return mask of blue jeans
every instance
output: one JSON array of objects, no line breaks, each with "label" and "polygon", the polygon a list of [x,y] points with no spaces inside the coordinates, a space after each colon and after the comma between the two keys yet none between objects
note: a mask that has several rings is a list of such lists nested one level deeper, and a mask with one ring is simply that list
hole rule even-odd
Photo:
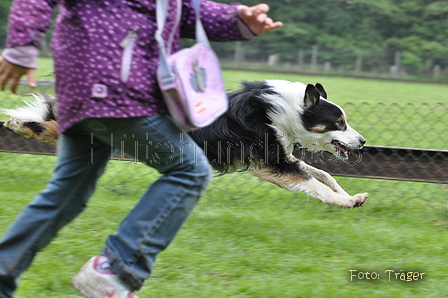
[{"label": "blue jeans", "polygon": [[[163,175],[152,184],[134,208],[121,223],[116,234],[109,236],[102,252],[108,257],[113,269],[130,288],[137,290],[141,288],[144,280],[149,277],[154,266],[156,255],[168,246],[202,195],[210,179],[211,168],[202,151],[187,134],[181,131],[168,116],[160,115],[150,117],[119,119],[87,119],[75,125],[60,135],[57,153],[58,158],[54,174],[47,186],[22,212],[4,236],[0,246],[0,298],[10,298],[17,286],[16,281],[20,274],[28,268],[37,252],[44,248],[55,236],[60,229],[83,211],[93,192],[98,179],[104,171],[112,154],[119,148],[149,166],[158,170]],[[127,165],[131,171],[133,165]]]}]

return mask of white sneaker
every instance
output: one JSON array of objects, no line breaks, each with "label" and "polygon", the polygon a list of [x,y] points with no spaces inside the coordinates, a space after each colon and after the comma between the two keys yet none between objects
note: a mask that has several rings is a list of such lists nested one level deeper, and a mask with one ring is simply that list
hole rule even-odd
[{"label": "white sneaker", "polygon": [[76,289],[83,295],[88,298],[139,298],[123,284],[116,274],[109,272],[101,272],[97,269],[99,265],[99,259],[101,258],[95,256],[90,259],[72,279],[70,283]]}]

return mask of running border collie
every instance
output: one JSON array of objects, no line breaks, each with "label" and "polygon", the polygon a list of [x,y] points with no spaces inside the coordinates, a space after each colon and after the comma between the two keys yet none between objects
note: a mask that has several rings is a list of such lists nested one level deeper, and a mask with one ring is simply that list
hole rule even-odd
[{"label": "running border collie", "polygon": [[[323,202],[347,208],[361,207],[368,198],[367,192],[352,196],[342,189],[333,177],[327,173],[311,166],[294,156],[294,149],[300,148],[315,152],[326,151],[341,159],[348,159],[349,150],[361,149],[366,141],[361,135],[349,126],[345,112],[341,107],[327,100],[327,95],[322,85],[318,83],[314,85],[280,80],[268,80],[253,82],[243,82],[240,90],[228,94],[229,98],[229,110],[209,126],[189,133],[205,152],[213,168],[223,174],[236,171],[248,171],[259,179],[273,183],[291,192],[302,192]],[[13,117],[3,125],[20,134],[53,144],[57,144],[57,129],[55,99],[47,95],[33,94],[34,100],[26,102],[26,106],[15,110],[3,109],[4,113]]]}]

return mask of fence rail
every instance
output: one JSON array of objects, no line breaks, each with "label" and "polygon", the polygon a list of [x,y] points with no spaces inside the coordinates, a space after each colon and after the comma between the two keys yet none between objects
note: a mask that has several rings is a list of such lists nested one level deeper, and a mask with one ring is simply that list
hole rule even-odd
[{"label": "fence rail", "polygon": [[314,166],[337,176],[368,178],[420,182],[448,184],[448,151],[408,148],[373,146],[366,146],[352,158],[347,161],[342,161],[336,160],[327,153],[323,153],[318,157],[311,157],[312,153],[307,153],[307,157],[303,158],[305,161]]},{"label": "fence rail", "polygon": [[[372,146],[366,146],[361,151],[351,155],[347,162],[335,159],[329,154],[325,153],[317,154],[313,154],[308,152],[296,151],[295,155],[306,162],[331,174],[338,176],[370,178],[409,181],[448,184],[448,151],[390,147]],[[35,139],[30,139],[11,131],[3,126],[4,122],[0,122],[0,152],[33,154],[48,155],[55,155],[56,150],[56,146],[38,141]],[[132,157],[118,153],[113,159],[132,159]]]}]

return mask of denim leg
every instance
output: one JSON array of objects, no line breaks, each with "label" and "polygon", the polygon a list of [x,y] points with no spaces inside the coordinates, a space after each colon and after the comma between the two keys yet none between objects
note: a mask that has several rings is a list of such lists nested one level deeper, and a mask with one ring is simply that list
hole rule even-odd
[{"label": "denim leg", "polygon": [[110,150],[107,145],[91,137],[91,135],[75,127],[60,136],[57,152],[57,164],[52,178],[48,183],[46,189],[39,194],[20,214],[4,236],[0,246],[0,298],[10,298],[17,286],[15,281],[22,272],[28,268],[37,252],[44,248],[55,236],[58,231],[66,224],[75,218],[85,207],[94,189],[97,180],[102,173],[110,157]]},{"label": "denim leg", "polygon": [[[93,134],[104,142],[110,141],[114,147],[123,148],[125,152],[154,168],[164,175],[152,184],[134,208],[120,224],[117,233],[108,237],[103,253],[108,256],[111,266],[121,279],[133,289],[137,290],[141,288],[144,280],[149,277],[154,266],[156,255],[167,247],[191,212],[208,184],[211,172],[211,168],[202,151],[187,134],[181,131],[172,121],[170,117],[164,116],[125,119],[125,124],[121,125],[114,120],[113,134]],[[96,119],[91,127],[101,127]],[[112,123],[102,123],[107,127],[111,127]],[[132,172],[132,164],[128,164],[128,169]]]}]

